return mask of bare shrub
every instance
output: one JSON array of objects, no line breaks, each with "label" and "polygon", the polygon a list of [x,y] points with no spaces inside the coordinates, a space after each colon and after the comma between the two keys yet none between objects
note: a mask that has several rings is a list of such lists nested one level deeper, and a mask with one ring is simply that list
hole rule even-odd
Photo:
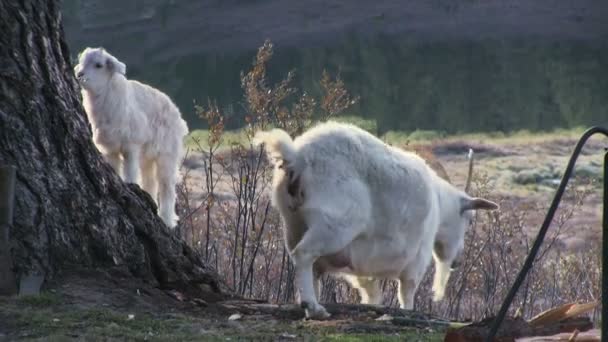
[{"label": "bare shrub", "polygon": [[[462,265],[457,269],[446,293],[446,300],[437,304],[430,301],[431,269],[427,274],[417,298],[417,309],[460,320],[477,320],[493,315],[497,312],[531,248],[537,227],[531,227],[526,222],[529,215],[546,211],[545,207],[536,205],[526,208],[519,208],[515,210],[494,212],[477,216],[471,228],[467,233]],[[574,186],[569,188],[573,195],[568,206],[560,210],[535,262],[534,268],[528,275],[511,308],[511,315],[517,311],[528,318],[544,310],[569,301],[590,301],[597,300],[601,293],[599,287],[600,267],[597,246],[586,252],[579,252],[577,256],[565,252],[559,240],[568,230],[577,228],[568,224],[574,213],[582,204],[584,199],[590,192],[591,187],[580,187]],[[491,198],[491,185],[486,174],[481,174],[474,177],[475,196],[486,196]]]},{"label": "bare shrub", "polygon": [[266,74],[267,65],[273,54],[273,44],[268,40],[258,50],[251,69],[240,74],[247,113],[245,119],[247,141],[223,147],[224,124],[221,110],[211,100],[207,106],[195,106],[199,116],[206,121],[209,131],[206,141],[193,138],[194,151],[188,153],[200,153],[202,161],[204,193],[200,198],[194,198],[191,183],[191,171],[185,171],[180,191],[181,206],[185,208],[181,234],[184,239],[194,247],[200,249],[208,262],[219,270],[228,286],[238,294],[279,302],[293,301],[296,295],[293,286],[294,269],[283,242],[283,235],[279,215],[270,209],[269,184],[271,177],[263,151],[252,146],[251,139],[255,131],[271,126],[283,128],[293,135],[300,134],[316,120],[324,120],[345,110],[359,99],[349,94],[339,76],[333,78],[324,70],[320,82],[323,96],[318,100],[293,86],[295,71],[289,72],[287,76],[274,85],[269,84]]}]

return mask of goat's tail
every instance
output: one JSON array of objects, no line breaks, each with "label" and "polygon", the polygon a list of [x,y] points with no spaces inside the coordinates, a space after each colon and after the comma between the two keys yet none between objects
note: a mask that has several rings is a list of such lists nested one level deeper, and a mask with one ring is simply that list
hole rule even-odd
[{"label": "goat's tail", "polygon": [[290,170],[296,174],[300,173],[302,166],[292,140],[288,133],[280,129],[273,129],[269,131],[260,131],[256,133],[253,139],[253,144],[256,145],[264,144],[267,153],[270,159],[272,159],[274,163],[279,163],[279,165],[286,170]]}]

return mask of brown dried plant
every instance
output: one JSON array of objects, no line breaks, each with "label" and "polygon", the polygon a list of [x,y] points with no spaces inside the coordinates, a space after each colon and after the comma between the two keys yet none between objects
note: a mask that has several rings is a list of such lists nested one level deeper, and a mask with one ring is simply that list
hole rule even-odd
[{"label": "brown dried plant", "polygon": [[289,113],[285,103],[288,98],[297,91],[291,86],[295,76],[295,71],[290,71],[285,78],[273,86],[269,86],[266,73],[267,65],[273,54],[273,44],[267,39],[259,49],[253,62],[252,68],[248,73],[241,72],[241,86],[244,91],[245,100],[248,113],[245,119],[249,125],[260,129],[265,129],[272,123],[282,127],[288,127],[289,118]]},{"label": "brown dried plant", "polygon": [[245,100],[248,113],[245,119],[248,126],[248,134],[251,136],[255,130],[267,128],[272,125],[283,129],[293,136],[300,134],[316,120],[322,121],[339,114],[357,102],[359,98],[355,96],[351,96],[339,74],[334,80],[325,69],[320,77],[320,84],[322,91],[322,97],[320,101],[316,100],[306,92],[302,92],[293,85],[295,78],[295,70],[289,71],[286,77],[273,86],[268,85],[267,74],[267,67],[273,55],[273,44],[268,40],[259,48],[253,62],[252,69],[246,73],[241,72],[241,85],[244,91]]},{"label": "brown dried plant", "polygon": [[320,82],[320,84],[324,94],[320,105],[325,114],[325,119],[336,115],[343,112],[350,107],[359,101],[359,96],[351,96],[346,88],[343,81],[338,73],[335,79],[332,79],[327,71],[323,70]]}]

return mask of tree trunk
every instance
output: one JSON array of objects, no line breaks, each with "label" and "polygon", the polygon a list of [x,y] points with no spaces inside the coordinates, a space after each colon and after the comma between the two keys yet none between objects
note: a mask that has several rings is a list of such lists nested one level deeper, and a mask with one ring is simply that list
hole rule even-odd
[{"label": "tree trunk", "polygon": [[0,1],[0,125],[0,165],[7,164],[17,166],[14,219],[10,234],[15,273],[19,276],[38,274],[55,277],[63,271],[79,267],[104,268],[125,267],[135,276],[147,279],[160,287],[175,288],[202,295],[213,293],[219,298],[220,289],[214,271],[206,267],[196,253],[170,232],[155,213],[155,205],[150,196],[136,185],[124,184],[119,177],[103,159],[92,142],[91,130],[79,98],[79,89],[74,77],[69,49],[65,43],[58,1],[53,0]]}]

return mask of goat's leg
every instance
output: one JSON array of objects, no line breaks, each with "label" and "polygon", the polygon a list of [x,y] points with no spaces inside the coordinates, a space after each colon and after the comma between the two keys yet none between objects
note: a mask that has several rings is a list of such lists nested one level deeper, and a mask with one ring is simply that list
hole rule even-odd
[{"label": "goat's leg", "polygon": [[[320,303],[321,299],[321,283],[322,271],[321,273],[319,266],[318,268],[318,263],[315,262],[313,265],[313,284],[315,296]],[[296,298],[297,302],[301,302],[300,299],[300,295],[298,291],[296,291]]]},{"label": "goat's leg", "polygon": [[398,297],[401,309],[409,310],[413,310],[415,293],[420,282],[430,262],[431,257],[430,253],[431,249],[423,249],[423,253],[419,252],[415,261],[403,270],[399,276],[399,293]]},{"label": "goat's leg", "polygon": [[399,291],[398,298],[400,305],[401,309],[409,310],[413,310],[414,304],[414,298],[415,292],[417,285],[416,281],[406,272],[403,272],[399,278]]},{"label": "goat's leg", "polygon": [[158,204],[158,182],[156,176],[156,161],[153,159],[147,158],[142,159],[141,173],[142,189],[148,192],[154,201],[154,202]]},{"label": "goat's leg", "polygon": [[123,153],[124,164],[123,167],[124,181],[127,183],[131,183],[138,184],[138,177],[140,162],[140,154],[141,152],[139,146],[132,146],[127,147]]},{"label": "goat's leg", "polygon": [[[297,247],[292,254],[295,267],[295,279],[296,285],[299,295],[301,305],[306,311],[306,317],[311,318],[325,318],[330,316],[322,305],[319,304],[316,298],[314,286],[314,278],[312,268],[315,259],[315,255],[305,250],[305,244],[302,249]],[[301,240],[304,242],[307,240]]]},{"label": "goat's leg", "polygon": [[435,262],[435,271],[432,288],[433,292],[433,301],[439,301],[443,299],[452,268],[452,266],[458,255],[459,247],[462,244],[454,243],[442,243],[442,253],[433,252],[433,258]]},{"label": "goat's leg", "polygon": [[358,282],[360,286],[359,290],[361,297],[361,304],[369,304],[380,305],[383,299],[382,292],[379,285],[379,281],[377,279],[366,277],[358,277]]},{"label": "goat's leg", "polygon": [[106,162],[108,162],[117,174],[124,180],[123,176],[121,171],[122,163],[121,157],[119,153],[104,153],[103,156]]},{"label": "goat's leg", "polygon": [[318,266],[318,263],[314,263],[316,264],[313,264],[313,283],[315,296],[320,303],[321,297],[321,278],[323,274],[321,267]]},{"label": "goat's leg", "polygon": [[311,219],[307,221],[309,229],[305,233],[300,241],[293,250],[291,254],[295,266],[296,280],[295,278],[297,288],[300,294],[300,303],[306,310],[306,317],[311,318],[326,318],[330,316],[322,305],[319,304],[315,292],[313,268],[314,262],[321,256],[330,255],[338,252],[345,248],[360,232],[361,229],[348,220],[348,222],[342,222],[345,220],[331,220],[336,222],[328,223],[328,215],[318,210],[308,210],[306,217]]},{"label": "goat's leg", "polygon": [[168,156],[161,156],[157,161],[157,172],[159,188],[159,215],[168,227],[173,228],[175,227],[179,218],[175,213],[176,193],[175,187],[177,182],[177,161]]},{"label": "goat's leg", "polygon": [[433,301],[438,301],[442,300],[445,294],[445,290],[450,276],[452,260],[450,259],[444,260],[440,260],[436,258],[435,261],[435,271],[432,288],[433,292]]}]

